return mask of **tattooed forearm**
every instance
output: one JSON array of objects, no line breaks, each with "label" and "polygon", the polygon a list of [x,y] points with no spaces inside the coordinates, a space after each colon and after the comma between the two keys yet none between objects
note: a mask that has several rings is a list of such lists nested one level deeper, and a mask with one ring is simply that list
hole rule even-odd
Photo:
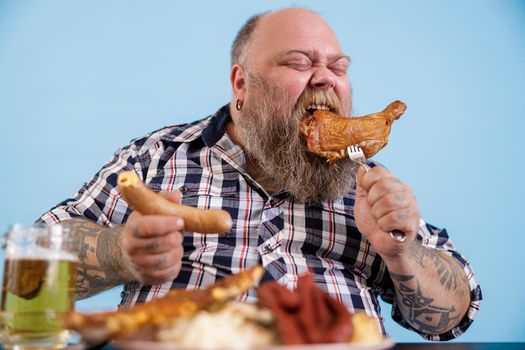
[{"label": "tattooed forearm", "polygon": [[430,249],[420,245],[421,244],[416,244],[410,252],[410,257],[416,261],[420,266],[424,268],[426,267],[425,262],[431,265],[436,269],[439,279],[440,284],[448,291],[455,291],[463,295],[464,293],[464,288],[460,288],[460,284],[464,277],[464,273],[460,270],[460,266],[450,257],[443,254],[436,250]]},{"label": "tattooed forearm", "polygon": [[460,265],[454,258],[440,251],[422,246],[419,242],[415,241],[408,247],[407,252],[401,260],[387,262],[389,273],[394,283],[396,297],[400,310],[406,321],[419,331],[430,334],[441,334],[455,327],[461,320],[467,311],[470,300],[469,288],[467,278]]},{"label": "tattooed forearm", "polygon": [[[392,279],[398,282],[397,295],[400,306],[405,317],[410,324],[417,329],[425,333],[432,334],[440,334],[451,328],[451,325],[458,321],[459,316],[454,306],[444,307],[435,306],[435,299],[422,294],[420,283],[414,279],[414,275],[402,275],[391,273]],[[413,288],[408,282],[412,281],[417,285]]]},{"label": "tattooed forearm", "polygon": [[126,277],[123,272],[124,261],[120,247],[120,238],[121,236],[120,227],[112,228],[106,228],[89,221],[81,219],[75,219],[67,222],[70,228],[80,238],[79,259],[77,273],[76,298],[80,299],[92,296],[98,293],[109,289],[126,281]]}]

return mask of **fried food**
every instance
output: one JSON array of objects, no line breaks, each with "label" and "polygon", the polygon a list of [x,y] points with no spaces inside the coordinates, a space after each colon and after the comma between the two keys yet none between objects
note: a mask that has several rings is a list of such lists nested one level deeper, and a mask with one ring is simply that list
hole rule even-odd
[{"label": "fried food", "polygon": [[231,300],[256,285],[262,276],[264,269],[258,265],[240,273],[227,277],[202,290],[173,290],[162,298],[134,306],[128,310],[90,314],[70,313],[66,319],[66,327],[74,330],[81,334],[83,341],[89,344],[95,344],[111,339],[116,341],[143,340],[172,343],[181,348],[202,349],[248,349],[278,345],[322,344],[327,343],[377,344],[384,340],[376,320],[361,312],[351,314],[343,304],[316,286],[312,274],[306,274],[299,277],[298,289],[292,291],[274,281],[264,283],[257,290],[259,301],[256,305]]},{"label": "fried food", "polygon": [[120,173],[117,180],[120,193],[126,202],[135,210],[146,215],[176,215],[183,218],[186,231],[202,233],[219,233],[228,232],[231,228],[232,224],[232,220],[228,212],[223,210],[205,210],[175,203],[163,197],[145,186],[136,173],[132,171]]},{"label": "fried food", "polygon": [[379,330],[379,326],[376,320],[363,312],[357,312],[353,314],[352,321],[354,331],[350,339],[350,343],[355,344],[376,344],[385,340]]},{"label": "fried food", "polygon": [[65,326],[77,332],[87,341],[93,343],[101,342],[113,338],[131,336],[138,334],[152,336],[162,325],[179,318],[192,316],[203,310],[216,310],[223,306],[226,302],[235,298],[255,286],[262,276],[264,271],[260,265],[256,265],[238,274],[225,277],[209,287],[198,290],[184,290],[176,289],[171,291],[162,298],[155,299],[147,303],[138,304],[128,310],[85,314],[75,312],[68,314],[65,320]]},{"label": "fried food", "polygon": [[358,145],[363,151],[366,157],[369,158],[379,152],[387,143],[393,121],[398,119],[406,111],[406,105],[400,101],[395,101],[389,105],[381,112],[359,117],[350,118],[341,116],[326,110],[317,110],[310,116],[304,119],[300,126],[300,130],[306,138],[307,146],[310,152],[327,159],[330,164],[333,164],[336,160],[347,157],[346,148],[351,145]]}]

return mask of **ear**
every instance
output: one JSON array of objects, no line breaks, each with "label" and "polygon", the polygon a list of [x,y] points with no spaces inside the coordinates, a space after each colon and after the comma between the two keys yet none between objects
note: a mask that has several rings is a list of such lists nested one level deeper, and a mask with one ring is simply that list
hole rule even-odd
[{"label": "ear", "polygon": [[231,68],[230,81],[232,86],[233,96],[233,100],[239,99],[243,102],[245,97],[246,91],[246,85],[244,68],[240,64],[236,64]]}]

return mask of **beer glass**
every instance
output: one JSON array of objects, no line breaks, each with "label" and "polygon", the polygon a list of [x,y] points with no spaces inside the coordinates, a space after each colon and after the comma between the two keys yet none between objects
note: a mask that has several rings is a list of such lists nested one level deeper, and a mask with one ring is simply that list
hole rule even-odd
[{"label": "beer glass", "polygon": [[4,267],[1,302],[1,311],[2,333],[4,347],[8,349],[57,349],[66,348],[70,334],[62,325],[62,318],[64,314],[74,308],[76,269],[78,254],[79,240],[71,234],[67,226],[58,224],[49,226],[39,225],[29,226],[13,225],[6,234],[4,244]]}]

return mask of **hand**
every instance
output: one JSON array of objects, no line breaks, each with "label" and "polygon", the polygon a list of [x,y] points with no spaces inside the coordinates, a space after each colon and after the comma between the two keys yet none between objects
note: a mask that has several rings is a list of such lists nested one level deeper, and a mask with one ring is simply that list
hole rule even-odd
[{"label": "hand", "polygon": [[[134,211],[129,217],[123,229],[122,246],[123,254],[127,261],[127,269],[132,278],[146,284],[159,284],[171,281],[179,275],[183,253],[182,243],[184,223],[182,218],[176,216],[144,215]],[[180,203],[181,198],[179,192],[163,193],[167,199]]]},{"label": "hand", "polygon": [[[416,200],[410,188],[382,167],[377,166],[366,172],[360,166],[356,178],[356,195],[354,212],[357,228],[366,237],[373,247],[383,258],[399,256],[404,250],[406,243],[411,241],[415,238],[419,224],[420,216]],[[407,237],[405,242],[395,241],[388,233],[395,229],[404,232]]]}]

